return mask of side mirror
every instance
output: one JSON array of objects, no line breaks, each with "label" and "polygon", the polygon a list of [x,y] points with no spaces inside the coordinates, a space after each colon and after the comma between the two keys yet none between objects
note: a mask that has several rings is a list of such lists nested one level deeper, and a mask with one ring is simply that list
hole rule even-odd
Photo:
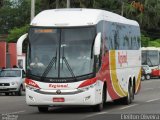
[{"label": "side mirror", "polygon": [[95,39],[94,48],[94,55],[99,55],[100,54],[101,40],[101,33],[98,33]]},{"label": "side mirror", "polygon": [[28,34],[29,33],[26,33],[20,37],[17,41],[17,55],[22,55],[22,49],[23,41],[27,38]]}]

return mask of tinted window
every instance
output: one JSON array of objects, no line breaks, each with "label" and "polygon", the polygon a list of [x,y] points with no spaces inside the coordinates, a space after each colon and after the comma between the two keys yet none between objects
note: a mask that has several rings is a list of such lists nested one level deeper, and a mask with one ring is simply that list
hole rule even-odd
[{"label": "tinted window", "polygon": [[111,49],[124,50],[138,50],[140,47],[140,31],[138,27],[137,26],[133,26],[125,24],[118,23],[104,22],[104,36],[103,34],[105,41],[106,39],[106,43],[105,43],[108,49],[113,50]]}]

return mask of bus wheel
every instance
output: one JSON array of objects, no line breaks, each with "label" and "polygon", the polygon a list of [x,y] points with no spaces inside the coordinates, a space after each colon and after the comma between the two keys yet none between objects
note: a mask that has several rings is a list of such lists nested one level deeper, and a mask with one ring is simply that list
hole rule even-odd
[{"label": "bus wheel", "polygon": [[102,102],[100,104],[93,106],[93,110],[94,112],[98,112],[102,111],[104,106],[106,95],[105,88],[103,88],[102,97]]},{"label": "bus wheel", "polygon": [[38,107],[38,111],[41,112],[48,112],[48,107]]},{"label": "bus wheel", "polygon": [[128,105],[132,103],[134,93],[133,92],[133,85],[132,87],[129,83],[128,91],[128,95],[124,98],[124,102],[127,106]]}]

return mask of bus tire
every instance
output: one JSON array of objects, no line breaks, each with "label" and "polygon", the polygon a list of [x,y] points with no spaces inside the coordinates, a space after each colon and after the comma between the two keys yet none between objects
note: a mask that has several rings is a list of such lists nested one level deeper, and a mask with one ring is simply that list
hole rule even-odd
[{"label": "bus tire", "polygon": [[102,96],[102,102],[100,104],[93,106],[93,110],[94,112],[98,112],[102,111],[105,103],[106,95],[106,91],[105,93],[106,89],[107,88],[103,87]]},{"label": "bus tire", "polygon": [[134,92],[133,91],[133,87],[130,83],[128,89],[128,94],[124,99],[124,104],[128,105],[132,103]]},{"label": "bus tire", "polygon": [[136,99],[135,98],[135,91],[136,87],[135,83],[135,79],[134,78],[132,89],[133,87],[133,91],[132,100]]},{"label": "bus tire", "polygon": [[48,112],[48,107],[39,107],[38,105],[38,111],[40,112],[44,112],[42,113],[47,112]]}]

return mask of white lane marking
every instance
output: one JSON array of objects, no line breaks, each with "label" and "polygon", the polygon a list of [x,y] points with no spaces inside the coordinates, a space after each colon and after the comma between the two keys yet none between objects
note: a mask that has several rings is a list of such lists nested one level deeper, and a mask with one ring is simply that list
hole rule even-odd
[{"label": "white lane marking", "polygon": [[120,110],[126,109],[137,105],[139,104],[134,104],[120,108]]},{"label": "white lane marking", "polygon": [[160,98],[155,98],[157,99],[152,99],[145,102],[151,102],[155,101],[160,100]]},{"label": "white lane marking", "polygon": [[24,109],[23,111],[19,111],[7,113],[2,113],[5,114],[15,114],[24,113],[25,111]]},{"label": "white lane marking", "polygon": [[105,114],[109,113],[105,111],[103,112],[101,112],[93,114],[88,115],[84,118],[87,118],[99,115]]}]

